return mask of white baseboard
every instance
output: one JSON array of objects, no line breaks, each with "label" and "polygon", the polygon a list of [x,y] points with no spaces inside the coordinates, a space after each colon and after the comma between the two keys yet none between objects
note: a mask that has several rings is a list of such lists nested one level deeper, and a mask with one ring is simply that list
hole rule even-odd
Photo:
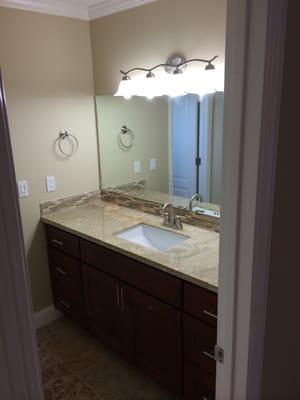
[{"label": "white baseboard", "polygon": [[34,314],[34,318],[36,329],[37,329],[61,317],[63,314],[54,307],[54,305],[52,305],[39,311],[35,313]]}]

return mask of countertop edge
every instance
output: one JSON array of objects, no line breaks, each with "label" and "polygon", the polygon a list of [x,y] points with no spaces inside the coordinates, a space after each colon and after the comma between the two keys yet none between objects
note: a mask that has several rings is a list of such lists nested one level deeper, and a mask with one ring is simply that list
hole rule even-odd
[{"label": "countertop edge", "polygon": [[47,216],[41,216],[41,220],[44,224],[53,226],[60,229],[96,244],[102,245],[102,246],[115,251],[121,254],[138,261],[142,262],[147,265],[169,274],[180,279],[184,281],[195,285],[211,291],[217,294],[218,292],[218,287],[215,286],[204,281],[185,274],[184,272],[179,272],[159,263],[157,263],[145,257],[130,252],[99,239],[87,235],[81,232],[68,227],[62,224],[47,219]]}]

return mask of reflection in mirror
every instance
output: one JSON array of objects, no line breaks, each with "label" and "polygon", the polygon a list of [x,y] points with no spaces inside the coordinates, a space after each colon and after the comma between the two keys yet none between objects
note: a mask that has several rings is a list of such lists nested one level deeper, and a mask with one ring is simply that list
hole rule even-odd
[{"label": "reflection in mirror", "polygon": [[107,96],[97,96],[96,101],[98,122],[101,177],[101,188],[121,192],[142,199],[162,203],[170,202],[177,207],[189,208],[192,195],[199,192],[200,201],[196,198],[192,203],[193,211],[218,216],[220,209],[223,102],[223,91],[201,97],[190,94],[176,98],[162,97],[157,97],[151,100],[141,97],[132,97],[129,101],[121,97]]}]

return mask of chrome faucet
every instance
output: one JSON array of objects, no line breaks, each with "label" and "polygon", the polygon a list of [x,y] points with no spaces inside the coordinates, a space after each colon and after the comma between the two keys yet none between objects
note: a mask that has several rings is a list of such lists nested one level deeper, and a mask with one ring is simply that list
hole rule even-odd
[{"label": "chrome faucet", "polygon": [[202,196],[198,193],[195,193],[191,198],[189,204],[189,209],[192,213],[193,211],[193,204],[194,200],[199,200],[201,203],[203,200]]},{"label": "chrome faucet", "polygon": [[163,221],[163,225],[175,229],[183,229],[182,223],[180,217],[174,213],[174,206],[170,203],[165,203],[162,209],[162,211],[161,213],[164,218]]}]

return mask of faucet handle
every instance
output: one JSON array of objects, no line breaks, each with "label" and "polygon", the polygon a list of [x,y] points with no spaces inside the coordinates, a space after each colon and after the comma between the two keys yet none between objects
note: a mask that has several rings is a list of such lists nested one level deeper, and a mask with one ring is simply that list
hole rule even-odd
[{"label": "faucet handle", "polygon": [[175,214],[174,221],[174,225],[176,229],[183,229],[183,227],[182,222],[180,216],[176,215]]},{"label": "faucet handle", "polygon": [[164,226],[168,226],[170,225],[169,216],[167,212],[165,212],[161,211],[161,215],[163,216],[163,224]]}]

